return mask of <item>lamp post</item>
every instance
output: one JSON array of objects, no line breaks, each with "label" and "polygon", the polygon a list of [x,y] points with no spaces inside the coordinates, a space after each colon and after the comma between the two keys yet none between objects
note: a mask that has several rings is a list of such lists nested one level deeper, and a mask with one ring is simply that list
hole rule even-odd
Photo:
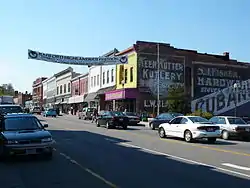
[{"label": "lamp post", "polygon": [[233,88],[234,88],[235,98],[235,102],[234,115],[236,118],[237,114],[237,99],[238,99],[237,95],[238,91],[237,93],[238,85],[237,83],[234,83]]},{"label": "lamp post", "polygon": [[157,73],[158,71],[157,76],[157,117],[160,113],[160,47],[158,42],[157,44],[157,63],[158,65],[157,70],[158,68]]},{"label": "lamp post", "polygon": [[[122,98],[123,102],[122,104],[124,107],[125,104],[125,91],[124,90],[125,80],[123,80],[121,81],[122,87]],[[124,108],[124,109],[125,109],[126,108]]]}]

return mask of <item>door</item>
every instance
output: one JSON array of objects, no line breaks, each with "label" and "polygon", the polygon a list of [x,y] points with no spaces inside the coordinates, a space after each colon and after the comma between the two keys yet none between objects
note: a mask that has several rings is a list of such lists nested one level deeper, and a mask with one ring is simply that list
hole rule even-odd
[{"label": "door", "polygon": [[183,117],[182,118],[179,125],[178,123],[176,126],[176,133],[179,138],[183,138],[184,134],[184,130],[185,131],[187,127],[189,122],[187,118]]},{"label": "door", "polygon": [[180,133],[180,127],[182,119],[182,117],[176,117],[178,118],[174,118],[173,121],[172,119],[170,123],[171,135],[175,137],[179,137]]}]

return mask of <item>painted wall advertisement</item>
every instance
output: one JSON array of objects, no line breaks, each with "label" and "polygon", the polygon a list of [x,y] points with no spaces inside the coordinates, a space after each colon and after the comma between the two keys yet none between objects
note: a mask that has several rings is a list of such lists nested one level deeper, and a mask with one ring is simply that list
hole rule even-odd
[{"label": "painted wall advertisement", "polygon": [[[250,75],[249,73],[250,69],[243,67],[237,67],[216,66],[210,65],[194,64],[193,70],[193,74],[194,78],[193,89],[194,99],[191,104],[193,111],[200,109],[204,111],[210,112],[215,115],[223,114],[234,115],[231,113],[235,110],[235,106],[239,110],[244,108],[239,108],[250,102]],[[235,83],[237,83],[237,87],[233,87]],[[242,114],[240,111],[238,114]]]},{"label": "painted wall advertisement", "polygon": [[[167,107],[167,101],[163,99],[167,99],[169,88],[172,87],[184,87],[184,64],[185,60],[184,57],[170,56],[160,56],[160,62],[159,81],[160,107]],[[157,55],[149,55],[143,54],[138,57],[139,65],[139,76],[138,74],[139,81],[138,83],[140,88],[147,88],[150,92],[152,96],[153,96],[151,100],[144,100],[144,107],[154,107],[157,105],[158,81],[158,70]]]}]

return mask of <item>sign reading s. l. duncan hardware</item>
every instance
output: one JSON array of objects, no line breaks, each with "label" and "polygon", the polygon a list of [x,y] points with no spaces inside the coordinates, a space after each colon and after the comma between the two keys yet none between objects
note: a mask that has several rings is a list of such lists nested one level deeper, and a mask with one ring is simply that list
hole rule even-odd
[{"label": "sign reading s. l. duncan hardware", "polygon": [[123,56],[105,57],[86,57],[72,56],[68,56],[52,54],[39,52],[38,51],[28,50],[28,59],[31,59],[45,61],[49,62],[65,64],[82,65],[86,65],[90,66],[97,65],[108,65],[123,64],[127,64],[128,62],[127,56]]},{"label": "sign reading s. l. duncan hardware", "polygon": [[[210,112],[215,115],[225,114],[236,107],[234,106],[239,106],[247,104],[250,100],[250,79],[249,81],[250,76],[249,73],[250,69],[245,67],[240,68],[233,67],[204,65],[198,64],[194,64],[194,83],[193,87],[194,93],[194,99],[191,104],[193,111],[200,109],[204,111]],[[232,87],[237,82],[237,88]]]}]

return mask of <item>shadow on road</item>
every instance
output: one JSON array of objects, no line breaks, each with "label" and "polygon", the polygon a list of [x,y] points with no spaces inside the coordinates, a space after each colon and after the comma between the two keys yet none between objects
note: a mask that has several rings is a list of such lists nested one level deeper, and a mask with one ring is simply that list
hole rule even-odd
[{"label": "shadow on road", "polygon": [[136,188],[140,187],[153,188],[158,187],[181,188],[198,188],[225,187],[229,188],[242,187],[250,187],[250,180],[223,173],[212,167],[205,166],[194,164],[190,164],[175,160],[173,158],[163,155],[154,154],[151,152],[147,152],[141,148],[135,148],[128,146],[129,141],[84,131],[76,131],[50,130],[57,142],[57,150],[69,156],[83,166],[90,169],[96,173],[107,179],[120,187],[129,188]]}]

